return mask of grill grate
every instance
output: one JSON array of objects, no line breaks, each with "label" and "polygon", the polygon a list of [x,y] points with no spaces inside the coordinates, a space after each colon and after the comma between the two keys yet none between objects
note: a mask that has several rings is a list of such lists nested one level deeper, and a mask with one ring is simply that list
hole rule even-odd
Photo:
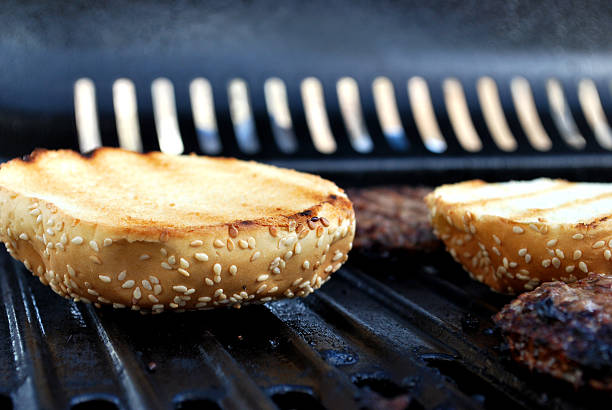
[{"label": "grill grate", "polygon": [[393,399],[414,408],[588,408],[597,406],[598,395],[573,392],[560,382],[535,376],[509,362],[498,349],[499,336],[491,332],[490,317],[508,298],[492,293],[460,274],[450,260],[425,261],[407,266],[386,261],[348,264],[319,292],[305,299],[282,301],[235,310],[183,313],[179,319],[170,313],[153,317],[108,309],[96,310],[88,305],[58,299],[2,251],[3,272],[0,281],[2,291],[0,347],[0,393],[5,404],[10,400],[14,409],[47,408],[118,408],[122,409],[159,408],[354,408],[389,405]]}]

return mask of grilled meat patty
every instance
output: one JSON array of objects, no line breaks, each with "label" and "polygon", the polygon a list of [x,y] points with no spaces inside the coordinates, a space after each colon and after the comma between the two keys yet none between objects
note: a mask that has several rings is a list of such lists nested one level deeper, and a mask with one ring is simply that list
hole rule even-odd
[{"label": "grilled meat patty", "polygon": [[588,277],[573,283],[554,282],[546,283],[532,291],[521,295],[511,303],[506,305],[493,319],[501,329],[514,359],[534,369],[571,382],[577,387],[585,385],[589,385],[597,389],[612,390],[612,275],[595,274],[591,273]]},{"label": "grilled meat patty", "polygon": [[353,202],[357,220],[357,229],[353,247],[365,251],[379,252],[402,251],[432,251],[437,249],[442,245],[432,232],[428,209],[423,199],[432,189],[424,187],[396,186],[347,189],[348,196]]}]

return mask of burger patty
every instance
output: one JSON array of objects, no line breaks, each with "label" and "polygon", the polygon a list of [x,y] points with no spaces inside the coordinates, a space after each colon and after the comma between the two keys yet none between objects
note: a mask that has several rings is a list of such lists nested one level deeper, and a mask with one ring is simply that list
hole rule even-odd
[{"label": "burger patty", "polygon": [[587,385],[603,390],[612,390],[612,275],[595,274],[591,273],[588,277],[570,284],[559,282],[546,283],[532,291],[521,295],[495,315],[494,320],[501,329],[514,359],[534,369],[571,382],[577,387]]},{"label": "burger patty", "polygon": [[440,247],[441,243],[433,233],[429,217],[429,211],[423,199],[432,189],[424,187],[396,186],[388,186],[346,190],[353,203],[356,215],[357,225],[354,247],[360,250],[378,252],[403,251],[433,251]]}]

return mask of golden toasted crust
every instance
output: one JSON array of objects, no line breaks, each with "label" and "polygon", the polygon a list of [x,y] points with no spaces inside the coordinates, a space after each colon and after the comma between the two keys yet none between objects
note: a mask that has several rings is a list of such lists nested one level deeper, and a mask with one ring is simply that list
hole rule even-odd
[{"label": "golden toasted crust", "polygon": [[[491,198],[462,202],[448,201],[446,195],[449,189],[468,189],[484,186],[484,181],[470,181],[459,184],[441,186],[425,198],[430,211],[435,234],[442,239],[454,259],[462,264],[471,277],[484,283],[494,290],[505,293],[517,293],[534,289],[539,283],[559,280],[569,282],[585,277],[590,273],[612,273],[612,224],[605,215],[578,215],[575,220],[559,221],[560,211],[571,205],[563,204],[545,209],[528,208],[512,210],[507,217],[496,215],[494,209],[502,209],[501,205],[508,207],[521,201],[529,202],[530,195],[541,199],[563,189],[563,201],[584,205],[586,201],[575,201],[572,192],[581,187],[588,190],[588,184],[574,184],[558,180],[546,180],[548,186],[529,194],[508,192],[504,198]],[[593,195],[594,200],[601,201],[602,195]],[[600,189],[612,189],[612,185],[606,187],[598,185]]]},{"label": "golden toasted crust", "polygon": [[330,182],[311,175],[238,160],[200,157],[174,157],[158,153],[138,154],[104,147],[87,158],[71,151],[37,151],[27,160],[13,160],[0,167],[0,237],[13,257],[23,261],[26,267],[61,295],[95,303],[111,303],[116,307],[151,310],[205,308],[229,304],[237,306],[249,302],[307,295],[322,284],[346,259],[352,244],[355,220],[352,205],[342,190]]}]

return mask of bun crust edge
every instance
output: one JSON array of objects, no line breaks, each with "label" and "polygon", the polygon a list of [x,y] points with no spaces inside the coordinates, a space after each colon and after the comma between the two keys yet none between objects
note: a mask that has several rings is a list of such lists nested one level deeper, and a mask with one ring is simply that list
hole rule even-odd
[{"label": "bun crust edge", "polygon": [[519,222],[492,215],[475,216],[459,204],[445,202],[441,197],[435,195],[435,191],[424,198],[430,210],[430,215],[434,232],[444,243],[448,252],[469,273],[470,277],[485,284],[495,291],[503,293],[514,294],[532,290],[541,283],[560,280],[569,283],[585,277],[592,273],[612,273],[612,222],[604,218],[587,223],[567,224],[540,222]]},{"label": "bun crust edge", "polygon": [[128,308],[156,313],[166,310],[206,309],[227,305],[238,307],[245,304],[299,296],[304,297],[320,287],[348,258],[355,232],[355,217],[351,202],[340,190],[325,201],[294,215],[200,227],[190,230],[175,228],[106,226],[74,218],[48,201],[19,194],[0,187],[0,234],[0,238],[13,258],[20,260],[39,280],[61,296],[97,305],[109,304],[116,308]]}]

